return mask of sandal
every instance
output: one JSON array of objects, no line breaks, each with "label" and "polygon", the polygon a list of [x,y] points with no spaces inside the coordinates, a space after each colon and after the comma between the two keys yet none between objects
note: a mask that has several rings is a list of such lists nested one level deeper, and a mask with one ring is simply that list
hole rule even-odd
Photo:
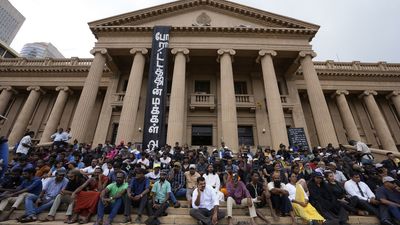
[{"label": "sandal", "polygon": [[55,220],[54,216],[51,220],[48,215],[46,218],[45,216],[45,218],[40,220],[40,222],[51,222]]},{"label": "sandal", "polygon": [[37,218],[33,216],[30,216],[28,217],[23,218],[19,221],[22,223],[26,223],[33,222],[37,221]]}]

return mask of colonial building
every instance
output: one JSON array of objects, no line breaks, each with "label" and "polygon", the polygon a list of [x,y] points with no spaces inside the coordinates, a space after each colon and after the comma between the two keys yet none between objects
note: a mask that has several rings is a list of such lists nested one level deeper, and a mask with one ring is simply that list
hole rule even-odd
[{"label": "colonial building", "polygon": [[240,144],[278,147],[280,143],[288,144],[287,128],[304,128],[310,146],[345,143],[350,139],[361,140],[375,147],[395,151],[400,143],[400,125],[399,121],[400,105],[400,64],[349,62],[313,62],[312,58],[316,56],[310,43],[319,29],[317,25],[222,0],[183,0],[88,23],[97,40],[92,52],[94,59],[40,59],[30,60],[23,58],[0,60],[0,113],[9,119],[1,121],[0,134],[9,136],[10,144],[16,144],[27,129],[35,131],[36,139],[43,143],[49,142],[51,134],[59,127],[71,127],[73,138],[81,142],[104,143],[107,139],[113,142],[126,141],[142,142],[150,54],[153,27],[159,25],[171,26],[167,107],[167,143],[173,145],[177,140],[180,144],[218,146],[222,140],[232,149],[237,150]]}]

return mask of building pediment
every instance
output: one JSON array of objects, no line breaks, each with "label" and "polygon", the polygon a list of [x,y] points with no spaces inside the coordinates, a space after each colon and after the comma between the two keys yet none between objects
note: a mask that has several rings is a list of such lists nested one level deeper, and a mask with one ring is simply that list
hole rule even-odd
[{"label": "building pediment", "polygon": [[319,26],[314,24],[309,23],[249,7],[223,0],[182,0],[116,16],[88,23],[95,36],[98,32],[105,31],[145,31],[150,29],[155,26],[165,25],[181,31],[185,29],[189,31],[203,30],[222,29],[236,31],[264,31],[282,33],[289,33],[313,35],[318,31]]}]

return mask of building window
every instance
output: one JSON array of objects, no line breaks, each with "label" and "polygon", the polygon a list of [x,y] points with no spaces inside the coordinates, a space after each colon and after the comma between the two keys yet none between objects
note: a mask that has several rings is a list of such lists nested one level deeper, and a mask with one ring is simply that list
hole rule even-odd
[{"label": "building window", "polygon": [[236,81],[234,82],[234,86],[235,94],[237,95],[241,95],[241,94],[245,95],[248,94],[247,89],[247,85],[245,81]]},{"label": "building window", "polygon": [[238,126],[238,133],[239,145],[243,145],[241,144],[253,146],[254,145],[253,130],[252,126]]},{"label": "building window", "polygon": [[212,125],[193,125],[192,128],[192,145],[198,146],[203,145],[208,145],[208,146],[212,145]]},{"label": "building window", "polygon": [[209,94],[210,92],[210,81],[195,81],[195,87],[194,89],[195,93],[205,93]]},{"label": "building window", "polygon": [[119,123],[113,123],[112,126],[111,142],[111,143],[118,144],[120,144],[115,142],[118,140],[116,140],[118,129]]}]

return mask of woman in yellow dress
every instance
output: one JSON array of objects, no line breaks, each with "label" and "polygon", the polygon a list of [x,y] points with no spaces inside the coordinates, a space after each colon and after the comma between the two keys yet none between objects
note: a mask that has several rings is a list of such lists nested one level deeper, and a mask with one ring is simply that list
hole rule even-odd
[{"label": "woman in yellow dress", "polygon": [[308,197],[303,188],[302,185],[297,182],[297,175],[293,173],[289,176],[289,183],[285,185],[289,193],[289,196],[288,196],[292,203],[293,208],[295,215],[299,217],[305,221],[306,223],[310,223],[316,222],[322,224],[325,220],[318,212],[308,201]]}]

